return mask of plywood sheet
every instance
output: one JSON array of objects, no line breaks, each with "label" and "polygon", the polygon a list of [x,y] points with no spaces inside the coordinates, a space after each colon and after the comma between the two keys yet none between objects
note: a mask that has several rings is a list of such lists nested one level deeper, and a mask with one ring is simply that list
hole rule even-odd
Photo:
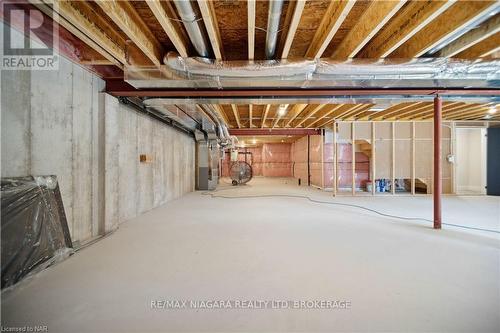
[{"label": "plywood sheet", "polygon": [[376,147],[375,160],[376,165],[375,174],[375,179],[391,179],[392,175],[392,140],[380,140],[380,139],[375,142]]},{"label": "plywood sheet", "polygon": [[376,122],[375,125],[375,135],[376,139],[392,139],[392,123],[388,122]]},{"label": "plywood sheet", "polygon": [[355,123],[355,139],[358,139],[371,140],[372,131],[371,128],[371,123],[367,122],[357,122],[359,123]]}]

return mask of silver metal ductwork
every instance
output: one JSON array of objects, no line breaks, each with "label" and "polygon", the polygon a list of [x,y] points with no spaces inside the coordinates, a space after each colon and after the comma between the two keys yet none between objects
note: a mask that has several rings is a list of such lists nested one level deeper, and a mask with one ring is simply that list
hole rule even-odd
[{"label": "silver metal ductwork", "polygon": [[191,1],[187,0],[174,0],[174,4],[186,30],[189,37],[195,49],[200,56],[205,57],[210,57],[210,50],[208,42],[204,28],[192,5]]},{"label": "silver metal ductwork", "polygon": [[222,147],[231,146],[234,141],[233,137],[229,135],[227,125],[220,114],[212,105],[208,104],[197,105],[195,104],[172,104],[167,100],[160,98],[149,98],[142,102],[146,108],[152,109],[163,118],[168,118],[199,134],[201,129],[208,140],[216,140]]},{"label": "silver metal ductwork", "polygon": [[299,88],[436,88],[448,87],[495,88],[500,87],[500,60],[477,60],[473,61],[443,58],[385,59],[378,60],[354,59],[347,61],[338,61],[330,59],[302,60],[225,61],[196,57],[183,58],[173,53],[168,53],[164,60],[168,70],[162,72],[158,69],[148,68],[125,68],[125,80],[136,88],[280,88],[288,87]]},{"label": "silver metal ductwork", "polygon": [[269,5],[268,16],[266,37],[265,52],[266,59],[273,59],[276,51],[279,28],[284,0],[273,0],[269,1]]}]

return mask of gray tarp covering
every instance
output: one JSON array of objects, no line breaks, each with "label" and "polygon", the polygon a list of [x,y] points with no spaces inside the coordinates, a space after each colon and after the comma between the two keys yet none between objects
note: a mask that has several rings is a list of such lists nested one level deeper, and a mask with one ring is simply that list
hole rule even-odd
[{"label": "gray tarp covering", "polygon": [[72,253],[72,244],[56,176],[44,176],[41,177],[2,178],[1,185],[1,288],[9,287],[22,279],[28,274],[39,271],[57,261],[64,259]]}]

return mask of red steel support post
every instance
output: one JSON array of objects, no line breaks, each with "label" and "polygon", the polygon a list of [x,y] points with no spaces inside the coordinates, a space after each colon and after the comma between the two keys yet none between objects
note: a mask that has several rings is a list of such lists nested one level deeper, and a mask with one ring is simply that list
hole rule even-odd
[{"label": "red steel support post", "polygon": [[434,186],[433,190],[434,208],[433,220],[434,222],[434,229],[441,229],[441,205],[442,183],[442,165],[441,161],[442,149],[442,102],[441,97],[437,96],[434,99],[434,167],[433,171],[434,179]]}]

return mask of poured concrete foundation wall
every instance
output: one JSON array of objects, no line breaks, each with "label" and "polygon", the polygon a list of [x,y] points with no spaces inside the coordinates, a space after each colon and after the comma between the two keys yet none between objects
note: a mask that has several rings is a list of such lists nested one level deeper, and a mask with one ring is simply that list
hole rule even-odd
[{"label": "poured concrete foundation wall", "polygon": [[[105,231],[114,230],[121,222],[125,221],[194,190],[195,164],[195,142],[193,138],[145,115],[139,113],[130,106],[119,103],[117,99],[107,94],[103,94],[105,133],[105,195],[106,199],[105,210]],[[142,154],[146,155],[150,161],[141,163],[138,157]]]},{"label": "poured concrete foundation wall", "polygon": [[[71,236],[74,241],[83,242],[114,228],[120,223],[194,189],[194,139],[146,116],[139,114],[130,107],[119,104],[116,98],[100,93],[104,87],[104,81],[77,65],[60,56],[59,70],[18,70],[1,72],[1,177],[17,177],[33,175],[57,175]],[[139,153],[153,157],[151,163],[139,163]],[[13,33],[13,37],[22,40],[20,33]]]},{"label": "poured concrete foundation wall", "polygon": [[16,177],[32,175],[57,175],[70,232],[74,241],[83,241],[99,234],[98,198],[98,194],[99,172],[97,149],[98,145],[98,119],[99,115],[98,92],[103,88],[104,82],[81,67],[61,58],[58,71],[2,71],[1,77],[2,139],[2,177]]}]

